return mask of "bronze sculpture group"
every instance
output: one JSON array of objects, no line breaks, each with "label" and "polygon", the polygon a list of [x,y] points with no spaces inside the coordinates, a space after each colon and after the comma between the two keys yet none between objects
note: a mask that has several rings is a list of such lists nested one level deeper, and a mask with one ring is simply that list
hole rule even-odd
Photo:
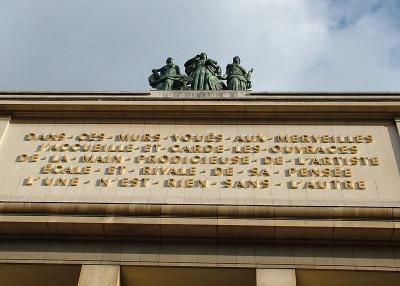
[{"label": "bronze sculpture group", "polygon": [[[174,64],[173,59],[169,57],[166,62],[166,65],[158,69],[152,69],[152,75],[148,78],[150,86],[158,90],[184,90],[188,89],[193,90],[246,90],[251,88],[251,73],[254,71],[251,69],[247,72],[240,64],[240,58],[237,56],[233,58],[233,62],[226,67],[226,73],[222,76],[222,69],[215,60],[208,58],[206,53],[202,53],[190,59],[184,64],[186,75],[181,74],[180,71],[179,66]],[[226,84],[222,81],[226,80]]]}]

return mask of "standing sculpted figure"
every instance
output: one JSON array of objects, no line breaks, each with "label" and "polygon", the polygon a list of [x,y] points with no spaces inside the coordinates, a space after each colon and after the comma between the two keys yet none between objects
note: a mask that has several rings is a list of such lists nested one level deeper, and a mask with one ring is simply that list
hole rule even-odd
[{"label": "standing sculpted figure", "polygon": [[223,77],[227,79],[228,90],[246,90],[251,88],[251,74],[253,71],[253,69],[250,69],[248,73],[240,64],[240,59],[237,55],[233,58],[233,62],[232,64],[228,64],[226,68],[226,75]]},{"label": "standing sculpted figure", "polygon": [[217,90],[222,89],[223,85],[221,81],[221,69],[218,65],[216,61],[208,58],[206,53],[202,53],[199,55],[197,55],[193,58],[188,60],[185,64],[185,72],[189,77],[189,81],[191,84],[191,90]]},{"label": "standing sculpted figure", "polygon": [[166,61],[166,65],[158,69],[152,69],[152,75],[148,78],[150,86],[159,90],[175,90],[186,89],[187,80],[187,76],[180,74],[179,66],[174,64],[173,60],[170,56]]}]

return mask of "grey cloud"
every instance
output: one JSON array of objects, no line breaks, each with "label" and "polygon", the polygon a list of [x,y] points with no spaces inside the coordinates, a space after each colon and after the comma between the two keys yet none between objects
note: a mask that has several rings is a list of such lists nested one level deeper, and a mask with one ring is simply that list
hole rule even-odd
[{"label": "grey cloud", "polygon": [[253,89],[260,90],[399,90],[400,86],[396,47],[400,46],[398,18],[400,9],[395,1],[354,0],[350,1],[276,0],[215,0],[195,1],[173,0],[168,1],[124,0],[113,1],[101,0],[2,0],[0,12],[0,90],[148,90],[147,78],[152,68],[163,65],[167,56],[172,56],[181,67],[186,59],[204,50],[224,67],[236,55],[240,55],[244,66],[254,68]]}]

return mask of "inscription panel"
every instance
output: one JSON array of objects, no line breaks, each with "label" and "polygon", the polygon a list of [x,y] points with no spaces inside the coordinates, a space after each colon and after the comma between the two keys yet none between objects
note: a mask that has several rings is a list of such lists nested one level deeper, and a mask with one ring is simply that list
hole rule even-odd
[{"label": "inscription panel", "polygon": [[394,125],[383,122],[365,124],[348,122],[304,124],[283,121],[247,124],[197,124],[174,122],[116,124],[11,123],[2,141],[0,150],[1,168],[1,183],[0,200],[5,201],[23,201],[149,203],[226,204],[257,205],[340,205],[385,206],[400,205],[400,180],[398,166],[399,142]]}]

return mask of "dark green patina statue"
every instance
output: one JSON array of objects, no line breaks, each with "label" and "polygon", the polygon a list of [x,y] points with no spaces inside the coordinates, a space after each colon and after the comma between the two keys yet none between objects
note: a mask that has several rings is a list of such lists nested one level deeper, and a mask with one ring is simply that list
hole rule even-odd
[{"label": "dark green patina statue", "polygon": [[[215,60],[208,58],[206,53],[202,53],[190,59],[185,64],[185,72],[187,75],[181,75],[178,66],[174,64],[172,58],[167,58],[166,65],[159,69],[153,69],[152,74],[149,78],[149,82],[150,86],[159,90],[183,90],[187,89],[196,90],[246,90],[251,88],[251,74],[254,69],[250,69],[248,73],[240,64],[240,58],[236,56],[233,59],[233,63],[227,65],[225,75],[221,76],[221,68]],[[222,81],[227,79],[227,85]]]},{"label": "dark green patina statue", "polygon": [[193,58],[188,60],[185,64],[185,73],[189,76],[191,88],[193,90],[218,90],[223,89],[224,85],[221,80],[222,78],[221,73],[221,69],[215,60],[208,58],[206,53],[203,52],[199,55],[197,55]]},{"label": "dark green patina statue", "polygon": [[166,65],[158,69],[152,69],[152,75],[148,78],[150,86],[159,90],[177,90],[186,89],[187,81],[187,76],[180,74],[180,70],[178,66],[173,63],[173,60],[170,56],[166,61]]},{"label": "dark green patina statue", "polygon": [[240,59],[237,55],[233,58],[233,62],[232,64],[228,64],[226,68],[226,75],[224,76],[227,80],[227,84],[228,90],[246,90],[251,88],[251,74],[253,71],[253,69],[250,69],[248,73],[240,64]]}]

